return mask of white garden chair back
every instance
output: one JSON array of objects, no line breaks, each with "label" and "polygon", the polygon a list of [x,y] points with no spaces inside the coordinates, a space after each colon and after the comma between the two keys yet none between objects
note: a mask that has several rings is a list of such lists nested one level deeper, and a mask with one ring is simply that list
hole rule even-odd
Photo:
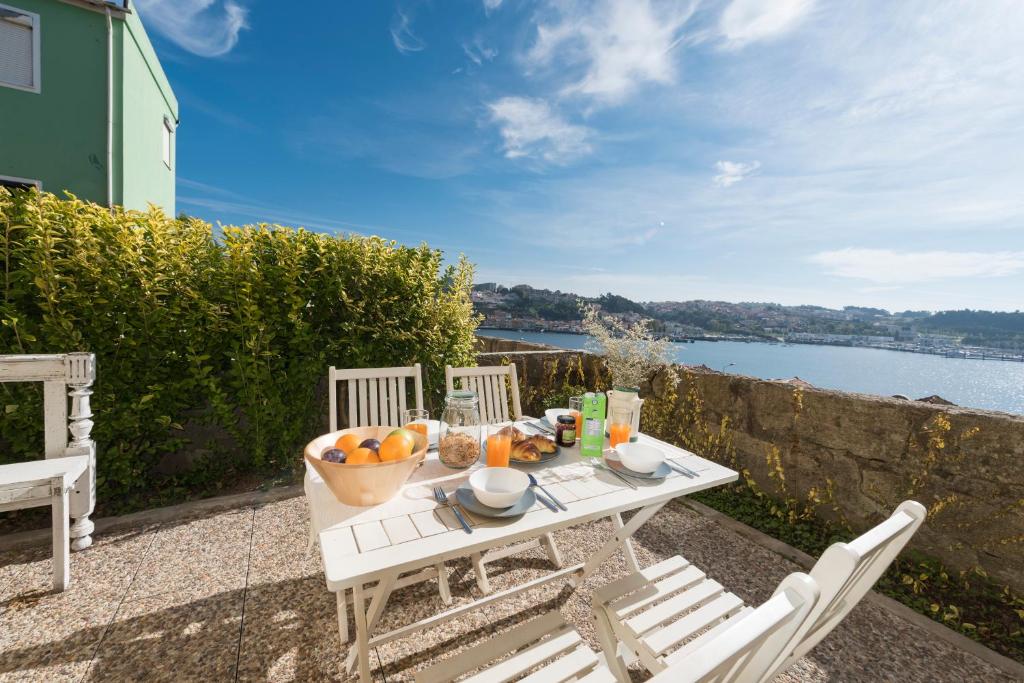
[{"label": "white garden chair back", "polygon": [[[446,365],[445,372],[447,392],[455,391],[457,379],[461,389],[475,392],[478,396],[481,421],[484,425],[496,421],[523,420],[516,365],[510,364],[501,366],[457,367]],[[480,591],[486,595],[492,593],[486,567],[488,563],[514,555],[539,546],[543,547],[551,563],[557,568],[562,567],[562,557],[551,533],[545,533],[537,538],[510,546],[472,554],[471,559]],[[512,414],[509,413],[509,398],[511,398]]]},{"label": "white garden chair back", "polygon": [[[329,367],[329,426],[331,433],[339,429],[339,392],[347,398],[347,428],[370,426],[402,426],[402,420],[408,404],[408,380],[412,380],[414,408],[423,409],[423,390],[421,364],[406,367],[343,369]],[[438,562],[434,566],[401,578],[395,585],[400,587],[436,578],[440,596],[447,605],[452,601],[444,563]],[[342,642],[348,641],[347,604],[352,592],[343,590],[337,593],[340,632]],[[307,554],[313,549],[324,522],[318,518],[311,504],[310,527]],[[308,472],[304,486],[308,499],[312,488]]]},{"label": "white garden chair back", "polygon": [[[445,366],[446,388],[448,392],[455,390],[455,379],[460,380],[461,389],[475,392],[478,396],[481,419],[484,423],[497,420],[506,421],[513,419],[518,420],[523,417],[521,407],[517,372],[515,363],[503,366],[459,367]],[[512,405],[511,418],[509,411],[509,400],[510,396]],[[506,389],[506,380],[509,385]]]},{"label": "white garden chair back", "polygon": [[390,426],[399,427],[408,403],[408,380],[412,379],[414,407],[421,410],[423,406],[423,389],[421,365],[418,363],[409,367],[368,368],[358,369],[338,369],[332,366],[329,370],[329,402],[330,408],[329,425],[332,432],[339,429],[339,391],[347,397],[348,427],[379,426]]},{"label": "white garden chair back", "polygon": [[806,654],[833,630],[874,585],[911,539],[926,518],[927,510],[920,503],[910,500],[900,504],[889,518],[849,543],[835,543],[825,551],[810,572],[820,587],[822,597],[794,639],[792,647],[781,655],[764,680],[769,680],[772,675],[786,669]]},{"label": "white garden chair back", "polygon": [[714,683],[730,681],[757,681],[763,678],[780,653],[784,652],[819,600],[819,587],[813,578],[803,573],[793,573],[785,578],[770,599],[741,618],[730,620],[727,628],[721,629],[699,647],[689,653],[685,659],[674,664],[651,679],[652,683]]}]

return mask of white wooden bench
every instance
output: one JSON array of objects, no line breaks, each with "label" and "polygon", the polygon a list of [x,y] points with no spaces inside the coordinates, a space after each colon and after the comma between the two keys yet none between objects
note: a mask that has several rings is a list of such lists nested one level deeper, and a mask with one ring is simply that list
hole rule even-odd
[{"label": "white wooden bench", "polygon": [[56,591],[64,591],[69,583],[70,566],[69,527],[69,495],[78,481],[89,467],[89,457],[80,455],[0,465],[0,512],[9,510],[48,505],[52,506],[53,544],[53,586]]},{"label": "white wooden bench", "polygon": [[[86,461],[85,471],[74,482],[67,505],[68,514],[74,521],[69,530],[72,550],[80,550],[90,547],[95,524],[89,519],[95,507],[96,447],[90,436],[93,425],[90,404],[91,386],[95,378],[95,356],[89,352],[46,355],[0,355],[0,382],[41,382],[43,386],[44,432],[43,454],[46,460],[82,455]],[[13,502],[5,509],[15,509]]]}]

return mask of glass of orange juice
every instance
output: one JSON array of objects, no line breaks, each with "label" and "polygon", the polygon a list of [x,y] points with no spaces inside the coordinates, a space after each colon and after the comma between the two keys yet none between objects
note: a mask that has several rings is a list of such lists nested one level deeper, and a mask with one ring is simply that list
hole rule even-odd
[{"label": "glass of orange juice", "polygon": [[419,409],[407,409],[403,415],[403,428],[422,434],[429,441],[428,429],[429,413],[427,410]]},{"label": "glass of orange juice", "polygon": [[576,441],[579,442],[582,432],[582,397],[579,396],[569,398],[569,407],[570,413],[576,419]]},{"label": "glass of orange juice", "polygon": [[512,441],[510,434],[503,434],[499,432],[508,424],[501,421],[494,421],[489,424],[487,428],[487,444],[486,465],[489,467],[505,467],[509,466],[510,456]]},{"label": "glass of orange juice", "polygon": [[621,443],[629,442],[630,436],[632,417],[632,410],[618,408],[610,410],[608,431],[610,447],[614,448]]}]

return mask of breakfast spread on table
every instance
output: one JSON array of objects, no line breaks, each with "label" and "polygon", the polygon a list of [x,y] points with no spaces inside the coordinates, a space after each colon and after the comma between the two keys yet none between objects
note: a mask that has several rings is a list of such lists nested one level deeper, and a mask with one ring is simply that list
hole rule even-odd
[{"label": "breakfast spread on table", "polygon": [[525,462],[537,462],[541,460],[542,454],[553,454],[559,449],[554,440],[541,435],[533,435],[529,436],[514,426],[509,426],[502,429],[499,433],[511,436],[512,442],[510,460]]}]

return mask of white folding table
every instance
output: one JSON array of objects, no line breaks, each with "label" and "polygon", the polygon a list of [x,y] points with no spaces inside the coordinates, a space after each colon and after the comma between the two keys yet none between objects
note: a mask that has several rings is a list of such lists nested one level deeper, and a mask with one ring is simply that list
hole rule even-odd
[{"label": "white folding table", "polygon": [[[351,669],[357,662],[361,682],[370,683],[369,648],[437,625],[485,605],[562,578],[577,586],[617,549],[624,548],[629,563],[636,567],[629,537],[671,499],[737,480],[738,472],[642,434],[639,440],[662,448],[668,457],[698,474],[693,478],[674,473],[660,481],[636,481],[636,491],[608,472],[593,468],[590,458],[581,458],[578,447],[562,449],[561,455],[549,464],[526,466],[549,491],[567,505],[568,511],[553,512],[539,502],[519,519],[503,520],[474,516],[462,510],[474,531],[466,534],[448,508],[439,507],[432,495],[432,486],[442,486],[449,496],[481,463],[468,470],[447,469],[432,452],[393,499],[377,506],[355,507],[340,504],[313,469],[307,466],[306,490],[319,538],[327,589],[337,594],[340,623],[347,618],[345,592],[352,589],[357,645],[351,650],[347,664]],[[393,590],[400,585],[399,575],[436,566],[439,562],[476,553],[609,516],[615,524],[615,533],[584,563],[560,569],[542,577],[379,635],[370,636]],[[625,526],[621,523],[621,512],[638,510]]]}]

